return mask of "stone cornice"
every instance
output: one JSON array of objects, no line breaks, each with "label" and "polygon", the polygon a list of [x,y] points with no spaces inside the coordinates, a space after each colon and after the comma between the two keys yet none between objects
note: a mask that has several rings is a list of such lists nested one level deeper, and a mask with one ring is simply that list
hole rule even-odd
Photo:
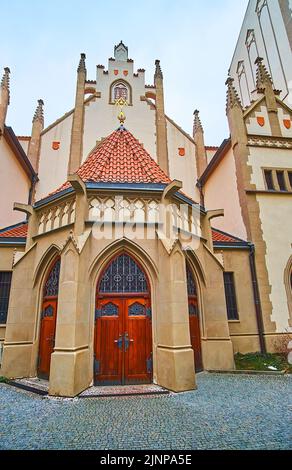
[{"label": "stone cornice", "polygon": [[263,136],[253,135],[249,135],[248,138],[248,146],[259,147],[273,148],[282,149],[292,149],[292,139],[288,138],[279,137]]}]

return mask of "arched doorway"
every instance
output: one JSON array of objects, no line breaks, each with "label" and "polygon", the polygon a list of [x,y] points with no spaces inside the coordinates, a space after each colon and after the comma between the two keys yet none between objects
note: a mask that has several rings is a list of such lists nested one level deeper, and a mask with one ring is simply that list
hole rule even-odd
[{"label": "arched doorway", "polygon": [[59,287],[60,265],[60,258],[57,258],[51,265],[44,285],[41,315],[40,336],[39,346],[38,365],[37,369],[38,377],[46,379],[49,379],[51,358],[51,354],[53,353],[55,343],[56,325],[57,315],[58,295]]},{"label": "arched doorway", "polygon": [[152,382],[152,337],[150,287],[146,274],[140,265],[127,253],[123,252],[114,258],[107,266],[103,272],[97,284],[95,322],[94,359],[94,371],[95,383],[101,385],[122,385]]},{"label": "arched doorway", "polygon": [[203,370],[202,355],[201,341],[200,324],[200,319],[198,301],[197,287],[192,270],[189,264],[187,262],[187,284],[188,296],[189,316],[190,328],[191,344],[194,351],[195,367],[196,372],[199,372]]}]

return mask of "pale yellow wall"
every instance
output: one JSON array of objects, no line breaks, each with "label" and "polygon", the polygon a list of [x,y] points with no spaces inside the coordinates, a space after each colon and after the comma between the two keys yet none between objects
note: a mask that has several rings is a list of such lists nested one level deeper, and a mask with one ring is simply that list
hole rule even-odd
[{"label": "pale yellow wall", "polygon": [[[73,115],[70,115],[43,135],[41,142],[41,148],[39,170],[39,181],[36,188],[36,200],[42,199],[62,185],[67,179],[67,173],[70,150],[72,119]],[[55,141],[61,142],[60,149],[54,151],[51,144]]]},{"label": "pale yellow wall", "polygon": [[263,237],[267,247],[266,261],[271,289],[270,297],[273,307],[273,311],[271,320],[276,322],[277,332],[284,332],[288,327],[289,315],[287,301],[287,295],[284,282],[284,272],[292,252],[292,194],[286,196],[278,195],[273,196],[265,195],[258,195],[257,198],[260,208],[260,214],[263,232]]},{"label": "pale yellow wall", "polygon": [[205,200],[205,206],[207,210],[220,209],[224,209],[224,217],[214,219],[213,226],[224,231],[224,230],[240,238],[246,239],[247,237],[246,231],[241,214],[237,185],[234,157],[232,149],[230,149],[216,169],[207,181],[204,188]]},{"label": "pale yellow wall", "polygon": [[[171,179],[176,179],[183,182],[183,191],[189,196],[194,198],[198,203],[200,199],[199,192],[196,186],[197,178],[197,171],[195,157],[195,144],[189,139],[175,126],[171,122],[167,120],[168,155],[169,157],[169,170]],[[185,148],[185,156],[179,156],[179,148]]]},{"label": "pale yellow wall", "polygon": [[26,154],[28,153],[29,141],[27,139],[21,140],[23,139],[18,138],[19,142],[21,145]]},{"label": "pale yellow wall", "polygon": [[214,251],[222,254],[225,272],[234,272],[234,278],[237,306],[239,319],[237,320],[228,322],[230,335],[233,345],[234,353],[238,352],[243,353],[255,352],[260,350],[254,298],[249,258],[249,250],[233,250],[228,249],[220,251],[216,250]]},{"label": "pale yellow wall", "polygon": [[1,203],[0,210],[0,228],[2,228],[15,224],[24,220],[24,216],[22,213],[13,211],[14,202],[26,203],[28,202],[29,192],[31,184],[28,177],[9,146],[3,137],[0,141],[0,199]]},{"label": "pale yellow wall", "polygon": [[[276,324],[277,332],[283,332],[288,326],[289,315],[287,301],[287,296],[284,281],[284,272],[292,252],[292,198],[291,194],[284,195],[280,194],[258,194],[257,197],[260,209],[260,215],[263,233],[263,238],[267,246],[266,261],[271,289],[270,297],[273,307],[272,319]],[[265,189],[264,180],[262,170],[263,167],[286,168],[291,168],[291,150],[280,150],[270,149],[250,148],[250,152],[249,163],[253,165],[252,183],[256,184],[257,189],[261,190]]]},{"label": "pale yellow wall", "polygon": [[208,165],[212,159],[217,151],[219,149],[212,150],[214,149],[210,150],[212,149],[208,149],[206,150],[207,158]]},{"label": "pale yellow wall", "polygon": [[268,168],[287,169],[292,168],[292,152],[291,150],[250,147],[249,150],[250,155],[248,162],[252,167],[251,184],[256,184],[256,189],[261,190],[266,190],[264,178],[263,168]]}]

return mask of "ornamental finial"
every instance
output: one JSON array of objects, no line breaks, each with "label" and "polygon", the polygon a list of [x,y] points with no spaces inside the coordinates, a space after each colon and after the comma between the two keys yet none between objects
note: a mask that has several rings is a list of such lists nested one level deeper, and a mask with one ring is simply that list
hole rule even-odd
[{"label": "ornamental finial", "polygon": [[115,101],[116,106],[118,106],[120,107],[120,111],[118,115],[118,119],[120,122],[122,128],[125,122],[126,118],[123,108],[128,105],[128,101],[121,97]]}]

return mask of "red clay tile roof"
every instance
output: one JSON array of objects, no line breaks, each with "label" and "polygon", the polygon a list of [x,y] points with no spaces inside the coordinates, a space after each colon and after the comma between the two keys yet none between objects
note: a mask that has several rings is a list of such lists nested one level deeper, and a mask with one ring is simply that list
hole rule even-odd
[{"label": "red clay tile roof", "polygon": [[245,241],[229,234],[220,230],[212,228],[212,234],[213,242],[236,243],[241,242],[245,242]]},{"label": "red clay tile roof", "polygon": [[[84,163],[82,164],[77,173],[84,182],[143,183],[157,183],[168,184],[172,181],[164,172],[140,143],[129,131],[121,127],[104,140],[101,143],[90,155]],[[71,187],[70,183],[66,182],[56,191],[50,194],[50,196]]]},{"label": "red clay tile roof", "polygon": [[27,223],[21,223],[14,226],[9,227],[5,229],[0,230],[0,238],[26,238],[27,235],[28,225]]}]

